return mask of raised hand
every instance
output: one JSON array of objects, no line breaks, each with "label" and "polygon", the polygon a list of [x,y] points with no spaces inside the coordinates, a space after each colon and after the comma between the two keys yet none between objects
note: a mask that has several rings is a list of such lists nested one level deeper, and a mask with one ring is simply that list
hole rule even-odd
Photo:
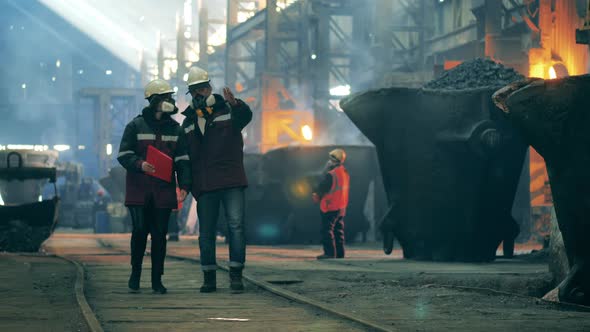
[{"label": "raised hand", "polygon": [[235,106],[237,105],[237,101],[233,93],[230,89],[229,87],[224,87],[223,91],[224,97],[230,104],[231,106]]}]

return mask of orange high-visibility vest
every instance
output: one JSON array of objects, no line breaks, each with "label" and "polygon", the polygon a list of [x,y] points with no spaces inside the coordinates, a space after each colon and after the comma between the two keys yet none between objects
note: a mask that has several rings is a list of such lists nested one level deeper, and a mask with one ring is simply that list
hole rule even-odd
[{"label": "orange high-visibility vest", "polygon": [[344,167],[341,165],[328,172],[332,177],[332,185],[330,191],[322,197],[320,204],[320,210],[325,213],[331,211],[345,210],[348,204],[350,176]]}]

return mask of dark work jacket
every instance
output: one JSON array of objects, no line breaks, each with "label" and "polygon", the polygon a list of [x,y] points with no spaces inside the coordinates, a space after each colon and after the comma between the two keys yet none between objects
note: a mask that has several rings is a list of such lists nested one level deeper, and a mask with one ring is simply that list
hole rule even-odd
[{"label": "dark work jacket", "polygon": [[339,164],[335,164],[326,168],[324,171],[325,173],[322,177],[318,184],[314,189],[314,192],[320,196],[320,198],[322,197],[329,192],[332,186],[333,179],[331,174],[329,172],[338,166],[339,166]]},{"label": "dark work jacket", "polygon": [[241,100],[237,100],[238,104],[232,108],[228,103],[223,101],[223,97],[216,94],[216,99],[220,101],[215,107],[215,112],[206,118],[204,134],[199,127],[196,110],[190,105],[182,114],[186,117],[182,125],[187,136],[193,181],[191,193],[197,199],[201,193],[230,188],[244,187],[248,185],[243,163],[243,140],[241,130],[252,120],[252,113],[248,105]]},{"label": "dark work jacket", "polygon": [[[191,186],[190,163],[187,151],[186,137],[180,125],[168,115],[164,114],[161,120],[156,120],[152,108],[148,107],[143,110],[142,114],[133,119],[126,127],[121,142],[118,157],[119,163],[127,170],[126,179],[126,192],[125,205],[144,205],[148,198],[152,196],[156,208],[169,208],[173,209],[177,207],[176,190],[176,178],[178,178],[178,184],[180,188],[189,191]],[[165,181],[146,174],[141,170],[141,165],[146,159],[147,149],[150,144],[172,158],[174,162],[171,184]]]}]

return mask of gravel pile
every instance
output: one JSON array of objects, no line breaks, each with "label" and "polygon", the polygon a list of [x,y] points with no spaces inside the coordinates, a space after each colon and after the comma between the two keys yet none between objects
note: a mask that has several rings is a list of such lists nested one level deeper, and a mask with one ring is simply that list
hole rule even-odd
[{"label": "gravel pile", "polygon": [[487,88],[495,88],[504,86],[516,81],[526,78],[513,69],[503,66],[503,65],[487,59],[476,58],[476,59],[467,61],[446,72],[438,78],[427,83],[423,88],[434,90],[461,90]]},{"label": "gravel pile", "polygon": [[19,220],[12,220],[6,224],[0,225],[0,251],[15,252],[37,252],[42,244],[49,236],[51,232],[50,227],[31,227],[26,222]]}]

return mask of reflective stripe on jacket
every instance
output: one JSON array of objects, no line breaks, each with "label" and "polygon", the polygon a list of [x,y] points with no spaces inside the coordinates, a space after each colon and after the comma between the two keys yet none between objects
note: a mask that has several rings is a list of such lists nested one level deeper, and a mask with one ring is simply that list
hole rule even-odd
[{"label": "reflective stripe on jacket", "polygon": [[[191,185],[190,164],[185,133],[177,122],[169,117],[158,120],[154,119],[153,111],[148,106],[141,115],[132,120],[126,127],[121,140],[119,152],[117,158],[120,164],[127,170],[125,203],[127,206],[134,205],[143,205],[148,198],[152,197],[156,208],[166,208],[175,209],[178,205],[176,197],[176,178],[178,181],[178,185],[181,189],[190,190]],[[151,145],[172,158],[174,162],[173,169],[177,176],[173,174],[171,183],[159,179],[146,174],[142,171],[141,164],[146,160],[147,148]]]},{"label": "reflective stripe on jacket", "polygon": [[[199,118],[194,108],[190,106],[182,113],[186,117],[182,126],[187,137],[188,147],[191,162],[192,182],[191,193],[197,199],[201,193],[238,187],[246,187],[248,184],[243,162],[243,149],[244,145],[241,130],[251,121],[252,113],[248,105],[238,99],[238,104],[232,108],[227,104],[207,119]],[[223,100],[221,96],[215,95],[216,99]]]},{"label": "reflective stripe on jacket", "polygon": [[345,210],[348,204],[349,190],[350,177],[344,166],[341,165],[328,172],[332,177],[332,186],[329,192],[322,196],[320,203],[320,210],[325,213],[331,211]]}]

